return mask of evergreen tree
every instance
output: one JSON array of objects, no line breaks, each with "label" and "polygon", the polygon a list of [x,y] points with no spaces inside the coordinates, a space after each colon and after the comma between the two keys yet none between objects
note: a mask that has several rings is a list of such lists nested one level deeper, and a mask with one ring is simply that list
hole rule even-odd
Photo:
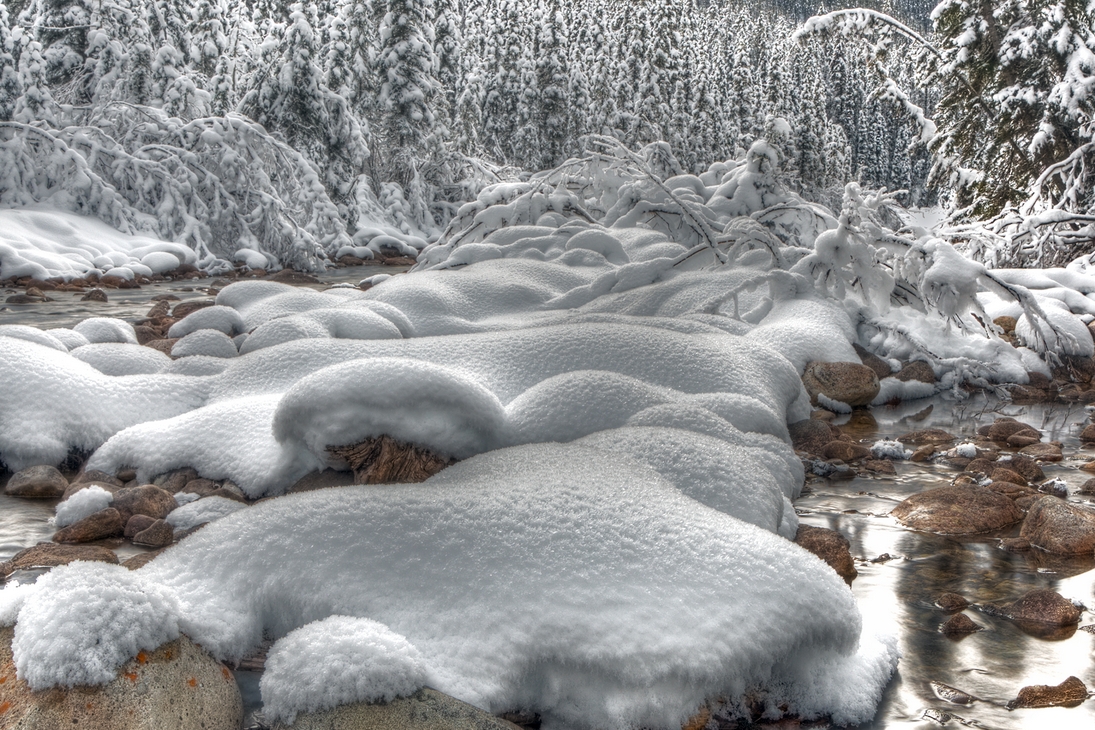
[{"label": "evergreen tree", "polygon": [[193,69],[206,79],[212,79],[217,73],[217,67],[221,58],[229,51],[229,42],[226,25],[228,10],[225,0],[196,0],[190,17],[189,32],[190,45],[189,56]]},{"label": "evergreen tree", "polygon": [[8,9],[4,0],[0,0],[0,122],[11,120],[15,110],[16,102],[22,94],[22,86],[20,81],[17,63],[15,58],[16,48],[15,39],[10,29]]},{"label": "evergreen tree", "polygon": [[565,160],[573,139],[573,106],[570,101],[570,82],[566,58],[566,28],[559,0],[552,0],[542,8],[538,30],[537,88],[539,96],[539,125],[542,129],[541,140],[541,157],[535,165],[542,169],[552,169]]},{"label": "evergreen tree", "polygon": [[50,93],[47,78],[49,64],[43,54],[43,48],[39,42],[31,40],[22,51],[19,62],[19,79],[23,92],[15,104],[12,117],[14,121],[28,124],[39,121],[55,126],[57,122],[56,113],[56,105]]}]

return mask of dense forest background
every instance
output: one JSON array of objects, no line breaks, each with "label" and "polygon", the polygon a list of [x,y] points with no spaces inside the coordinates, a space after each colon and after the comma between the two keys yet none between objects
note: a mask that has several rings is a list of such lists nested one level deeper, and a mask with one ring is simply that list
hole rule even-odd
[{"label": "dense forest background", "polygon": [[[809,200],[838,208],[846,182],[903,191],[897,198],[908,207],[934,203],[938,197],[992,215],[1021,198],[1010,189],[992,200],[967,190],[973,183],[961,154],[941,155],[917,120],[931,119],[954,85],[908,36],[933,30],[931,3],[917,0],[873,4],[909,30],[898,32],[865,16],[795,35],[802,20],[838,8],[790,0],[751,3],[686,0],[316,0],[306,3],[258,0],[0,0],[0,205],[51,200],[127,228],[145,229],[217,256],[241,242],[300,266],[382,223],[400,230],[411,247],[438,235],[459,206],[493,183],[523,180],[583,152],[590,135],[609,135],[633,149],[664,140],[670,151],[663,173],[701,173],[715,162],[739,157],[762,137],[780,151],[780,182]],[[973,18],[993,3],[944,2]]]}]

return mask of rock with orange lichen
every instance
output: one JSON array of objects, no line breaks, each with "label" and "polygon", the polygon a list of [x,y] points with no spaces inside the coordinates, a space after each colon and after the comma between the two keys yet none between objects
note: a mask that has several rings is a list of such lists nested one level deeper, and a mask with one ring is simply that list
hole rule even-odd
[{"label": "rock with orange lichen", "polygon": [[24,681],[17,678],[12,653],[13,627],[0,628],[0,730],[56,730],[61,727],[87,730],[238,730],[242,721],[242,699],[231,671],[184,636],[151,652],[142,652],[121,668],[113,681],[97,687],[57,688],[32,692]]}]

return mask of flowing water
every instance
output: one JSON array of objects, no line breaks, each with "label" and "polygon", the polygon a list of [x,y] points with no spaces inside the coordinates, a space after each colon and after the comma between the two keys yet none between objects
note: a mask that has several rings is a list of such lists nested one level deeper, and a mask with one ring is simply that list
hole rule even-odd
[{"label": "flowing water", "polygon": [[[878,476],[841,481],[811,479],[796,506],[804,524],[837,529],[849,538],[859,574],[851,587],[867,620],[887,626],[898,638],[902,656],[898,672],[888,688],[875,720],[864,728],[986,728],[1006,730],[1047,727],[1063,730],[1095,728],[1095,699],[1073,708],[1006,710],[1005,705],[1024,685],[1058,684],[1073,674],[1095,689],[1095,635],[1081,629],[1095,622],[1095,612],[1085,611],[1079,629],[1038,636],[1028,634],[1010,622],[969,608],[966,613],[986,630],[958,639],[943,635],[938,628],[949,616],[932,604],[945,591],[960,593],[974,604],[1007,603],[1033,587],[1048,588],[1095,608],[1095,558],[1061,559],[1039,551],[1011,554],[998,548],[999,538],[1018,534],[1018,526],[997,534],[962,538],[910,532],[887,515],[894,505],[909,495],[949,483],[959,472],[943,465],[900,462],[895,476]],[[1058,405],[1014,406],[981,394],[959,401],[947,394],[901,406],[875,408],[870,419],[859,414],[837,421],[851,437],[867,442],[927,427],[943,428],[958,436],[968,436],[1000,415],[1013,416],[1042,430],[1046,440],[1062,441],[1067,460],[1044,466],[1047,477],[1061,476],[1074,492],[1090,476],[1076,468],[1095,454],[1084,453],[1077,436],[1087,417],[1083,407]],[[134,321],[143,317],[157,294],[173,294],[181,300],[210,297],[211,280],[149,284],[138,290],[111,290],[108,303],[84,302],[70,293],[51,293],[56,301],[29,305],[0,304],[0,324],[26,324],[43,328],[70,327],[88,316],[112,316]],[[54,502],[14,499],[0,494],[0,560],[6,560],[19,550],[50,538]],[[318,289],[380,273],[395,273],[401,269],[362,267],[323,274]],[[245,728],[260,705],[257,672],[236,672],[246,702]],[[932,681],[954,687],[979,698],[970,705],[953,705],[933,693]],[[119,540],[104,542],[124,559],[141,550]],[[0,472],[0,484],[9,475]],[[16,291],[0,292],[4,298]]]}]

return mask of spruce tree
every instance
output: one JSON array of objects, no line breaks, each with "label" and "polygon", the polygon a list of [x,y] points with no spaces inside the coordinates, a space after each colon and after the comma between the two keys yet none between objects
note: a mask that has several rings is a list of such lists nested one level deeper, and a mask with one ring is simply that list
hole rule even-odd
[{"label": "spruce tree", "polygon": [[0,0],[0,121],[10,121],[15,110],[16,102],[22,94],[22,86],[20,82],[17,64],[14,54],[17,50],[15,46],[15,40],[10,30],[8,9],[4,0]]}]

